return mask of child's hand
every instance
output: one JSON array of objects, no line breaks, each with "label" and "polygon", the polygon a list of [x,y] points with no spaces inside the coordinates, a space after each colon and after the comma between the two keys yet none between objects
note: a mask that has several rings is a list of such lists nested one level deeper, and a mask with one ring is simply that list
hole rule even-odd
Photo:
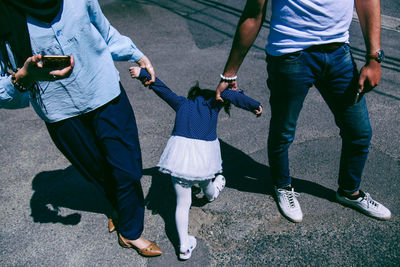
[{"label": "child's hand", "polygon": [[144,81],[144,84],[146,87],[150,85],[155,82],[155,78],[156,78],[155,72],[151,62],[147,57],[148,56],[143,55],[142,58],[137,61],[138,65],[142,68],[145,68],[150,75],[151,77],[151,79],[149,81],[148,79]]},{"label": "child's hand", "polygon": [[141,68],[137,66],[132,66],[134,67],[130,67],[129,70],[130,73],[132,78],[138,78],[140,74]]},{"label": "child's hand", "polygon": [[261,116],[263,108],[262,109],[262,105],[260,105],[257,110],[256,108],[253,112],[257,117]]}]

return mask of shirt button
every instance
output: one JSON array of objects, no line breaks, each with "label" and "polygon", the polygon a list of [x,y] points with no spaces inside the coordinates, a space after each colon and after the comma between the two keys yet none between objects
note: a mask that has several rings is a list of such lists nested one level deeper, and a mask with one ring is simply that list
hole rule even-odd
[{"label": "shirt button", "polygon": [[62,35],[61,34],[61,30],[58,30],[56,34],[58,36]]}]

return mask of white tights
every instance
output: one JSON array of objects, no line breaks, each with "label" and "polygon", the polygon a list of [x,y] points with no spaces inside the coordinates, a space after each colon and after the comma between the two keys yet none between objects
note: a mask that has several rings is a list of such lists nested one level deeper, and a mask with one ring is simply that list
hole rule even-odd
[{"label": "white tights", "polygon": [[[191,187],[184,187],[180,184],[175,182],[173,184],[176,194],[176,205],[175,220],[181,248],[186,248],[188,245],[188,234],[189,212],[192,200]],[[213,184],[212,180],[206,180],[208,181],[200,182],[199,185],[208,199],[212,199],[215,193],[215,188]]]}]

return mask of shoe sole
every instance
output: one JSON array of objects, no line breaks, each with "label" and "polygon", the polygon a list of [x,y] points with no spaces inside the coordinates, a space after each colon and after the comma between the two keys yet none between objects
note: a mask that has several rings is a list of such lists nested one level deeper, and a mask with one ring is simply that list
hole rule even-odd
[{"label": "shoe sole", "polygon": [[346,202],[343,201],[336,197],[336,201],[340,204],[346,207],[350,208],[359,212],[369,217],[382,221],[386,221],[391,219],[391,215],[390,217],[383,218],[385,217],[376,217],[371,214],[370,214],[363,209],[357,206],[355,206]]}]

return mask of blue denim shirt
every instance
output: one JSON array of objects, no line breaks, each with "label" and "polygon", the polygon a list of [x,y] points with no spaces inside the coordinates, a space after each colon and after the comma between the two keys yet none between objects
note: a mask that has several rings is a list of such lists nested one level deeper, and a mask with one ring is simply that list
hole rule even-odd
[{"label": "blue denim shirt", "polygon": [[[48,122],[54,122],[89,112],[105,104],[120,94],[119,79],[119,74],[112,60],[121,61],[137,61],[144,55],[128,37],[121,35],[109,22],[103,14],[97,0],[64,0],[62,9],[52,23],[45,23],[28,16],[27,20],[33,54],[52,55],[74,55],[75,64],[71,77],[53,82],[40,82],[41,92],[35,95],[30,93],[29,99],[34,109],[41,118]],[[27,94],[18,93],[11,83],[9,77],[3,76],[0,81],[0,107],[13,107],[24,106],[24,98]]]}]

